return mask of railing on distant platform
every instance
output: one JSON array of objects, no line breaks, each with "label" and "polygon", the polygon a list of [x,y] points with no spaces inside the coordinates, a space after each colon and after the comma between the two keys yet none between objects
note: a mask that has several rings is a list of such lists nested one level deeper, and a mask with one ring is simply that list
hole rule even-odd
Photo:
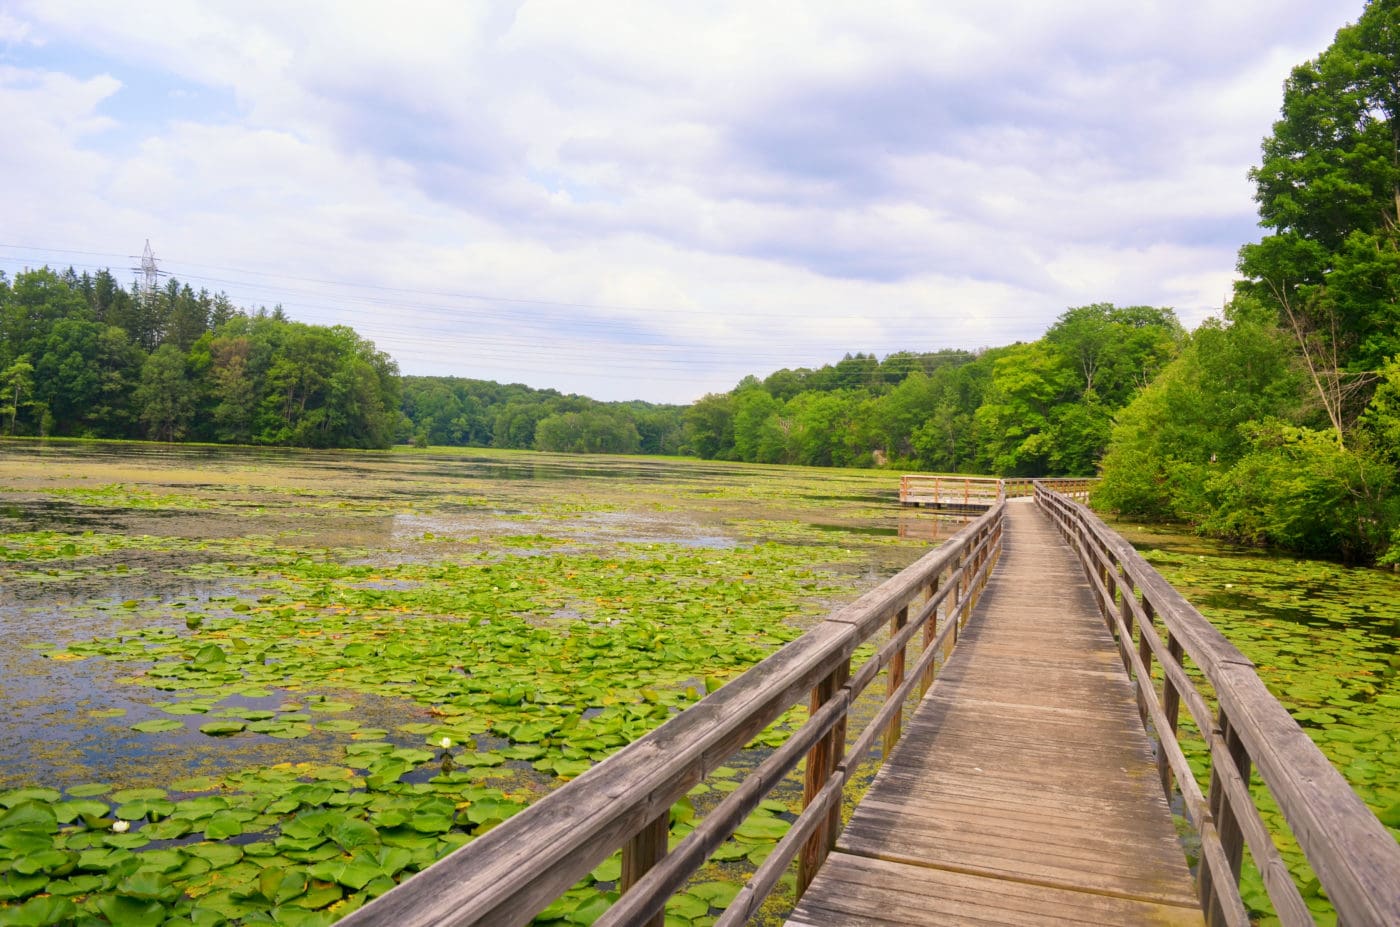
[{"label": "railing on distant platform", "polygon": [[[1280,923],[1287,927],[1313,925],[1315,920],[1248,785],[1256,771],[1344,925],[1400,925],[1400,845],[1259,679],[1254,665],[1121,538],[1085,507],[1054,491],[1046,480],[1035,487],[1036,501],[1053,518],[1081,559],[1135,688],[1143,721],[1157,735],[1159,775],[1170,801],[1175,781],[1189,819],[1201,838],[1201,859],[1197,880],[1208,924],[1250,925],[1238,888],[1245,846],[1259,871]],[[1177,736],[1181,703],[1202,735],[1211,770],[1208,791],[1203,795]]]},{"label": "railing on distant platform", "polygon": [[[900,500],[902,504],[959,510],[975,510],[988,508],[999,499],[1032,496],[1035,480],[1028,478],[1007,478],[909,474],[901,477]],[[1087,501],[1088,492],[1096,481],[1088,478],[1050,478],[1039,481],[1051,489],[1081,501]]]},{"label": "railing on distant platform", "polygon": [[[1001,552],[1003,505],[993,507],[921,559],[652,732],[339,922],[343,926],[524,925],[620,847],[623,851],[621,897],[596,922],[599,927],[663,923],[664,906],[805,756],[804,811],[718,920],[718,927],[745,923],[797,858],[799,895],[836,842],[844,787],[856,766],[882,741],[885,756],[900,737],[905,700],[931,685],[939,657],[946,658]],[[669,852],[667,848],[671,807],[787,710],[805,702],[810,706],[807,721],[761,762]],[[878,712],[846,751],[849,706],[884,672],[887,692]],[[877,652],[858,667],[852,667],[853,652],[867,641],[878,644]],[[906,652],[921,637],[914,665],[906,673]]]}]

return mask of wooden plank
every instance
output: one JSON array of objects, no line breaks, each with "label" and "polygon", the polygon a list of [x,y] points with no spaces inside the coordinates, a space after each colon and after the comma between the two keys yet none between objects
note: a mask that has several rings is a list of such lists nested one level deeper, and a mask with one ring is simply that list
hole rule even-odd
[{"label": "wooden plank", "polygon": [[792,917],[793,924],[973,923],[1160,922],[1202,924],[1197,895],[1163,795],[1153,749],[1139,718],[1136,695],[1078,564],[1048,521],[1026,502],[1008,505],[1004,556],[955,651],[909,721],[905,737],[878,774],[839,840],[837,848]]},{"label": "wooden plank", "polygon": [[829,891],[811,890],[799,903],[788,923],[797,927],[824,927],[853,924],[898,927],[953,925],[1004,925],[1008,927],[1044,927],[1067,924],[1135,925],[1200,925],[1200,912],[1194,908],[1077,891],[1015,880],[993,879],[971,873],[928,868],[837,853],[829,864],[836,877],[824,882]]}]

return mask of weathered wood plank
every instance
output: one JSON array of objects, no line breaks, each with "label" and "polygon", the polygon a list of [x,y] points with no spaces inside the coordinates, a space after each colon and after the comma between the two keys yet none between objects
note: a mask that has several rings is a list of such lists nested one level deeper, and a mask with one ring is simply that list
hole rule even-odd
[{"label": "weathered wood plank", "polygon": [[1025,882],[993,879],[969,873],[928,868],[837,853],[830,860],[834,891],[818,896],[812,892],[803,898],[788,923],[797,927],[827,927],[838,924],[938,927],[942,925],[1004,925],[1008,927],[1044,927],[1067,924],[1135,925],[1199,925],[1201,913],[1194,908],[1077,891]]}]

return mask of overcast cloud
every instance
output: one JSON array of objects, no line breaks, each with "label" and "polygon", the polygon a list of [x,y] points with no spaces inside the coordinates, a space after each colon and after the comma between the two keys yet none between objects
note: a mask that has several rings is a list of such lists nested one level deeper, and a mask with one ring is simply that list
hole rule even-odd
[{"label": "overcast cloud", "polygon": [[148,237],[166,272],[250,307],[280,303],[299,321],[349,324],[390,353],[405,373],[474,376],[617,399],[687,402],[750,374],[835,361],[845,352],[974,348],[1037,338],[1066,308],[1094,302],[1172,306],[1189,327],[1219,309],[1230,289],[1237,247],[1259,236],[1248,172],[1278,110],[1289,68],[1319,53],[1362,6],[1298,0],[910,2],[556,3],[139,2],[122,6],[78,0],[0,0],[0,271],[45,264],[111,269],[124,279]]}]

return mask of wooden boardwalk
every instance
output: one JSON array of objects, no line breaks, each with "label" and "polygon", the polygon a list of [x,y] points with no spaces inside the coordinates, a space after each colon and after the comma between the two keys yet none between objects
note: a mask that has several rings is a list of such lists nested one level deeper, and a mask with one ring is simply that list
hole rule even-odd
[{"label": "wooden boardwalk", "polygon": [[912,718],[903,739],[877,777],[788,923],[796,927],[840,925],[1202,924],[1198,896],[1162,792],[1151,744],[1142,725],[1128,678],[1076,558],[1038,507],[1018,500],[1008,506],[1003,558],[950,659]]}]

